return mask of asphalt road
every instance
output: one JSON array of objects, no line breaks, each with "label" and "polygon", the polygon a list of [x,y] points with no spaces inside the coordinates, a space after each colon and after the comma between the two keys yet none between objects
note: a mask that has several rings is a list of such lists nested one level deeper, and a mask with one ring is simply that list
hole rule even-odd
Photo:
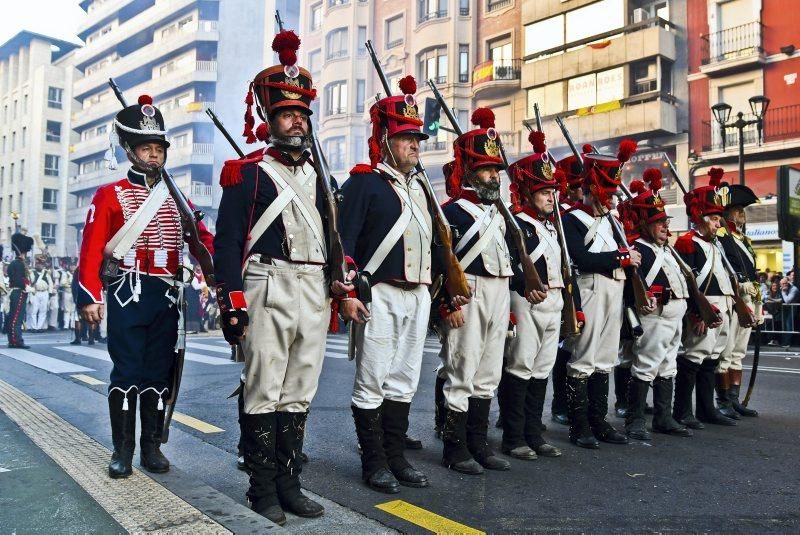
[{"label": "asphalt road", "polygon": [[[795,467],[800,437],[800,353],[764,348],[752,406],[761,412],[760,418],[743,420],[734,428],[710,426],[690,439],[655,435],[653,442],[618,446],[603,444],[600,450],[581,450],[568,443],[567,428],[548,421],[548,439],[564,451],[562,458],[524,462],[511,459],[512,471],[465,477],[440,466],[441,444],[433,434],[433,385],[438,343],[428,340],[419,392],[412,405],[410,433],[423,440],[424,450],[408,452],[408,459],[431,478],[432,486],[425,489],[403,488],[399,495],[382,495],[363,486],[349,403],[355,365],[346,359],[346,338],[331,335],[318,391],[309,418],[305,450],[311,459],[301,475],[305,488],[333,502],[326,517],[313,523],[291,518],[287,528],[305,532],[359,532],[396,529],[405,532],[424,532],[425,511],[393,514],[375,507],[399,499],[447,519],[443,529],[456,529],[447,520],[488,533],[533,531],[600,532],[610,531],[797,532],[799,528],[800,473]],[[235,399],[226,399],[237,384],[242,365],[228,361],[229,349],[220,336],[191,336],[178,411],[217,428],[175,422],[175,437],[164,448],[173,466],[243,504],[247,478],[234,468],[238,434]],[[0,349],[0,377],[34,397],[101,442],[110,443],[101,397],[108,385],[86,382],[107,382],[111,366],[103,345],[69,347],[69,333],[29,335],[30,351]],[[500,430],[490,429],[490,441],[499,449]],[[83,412],[86,404],[97,405],[93,418]],[[610,415],[611,421],[621,427],[622,422]]]}]

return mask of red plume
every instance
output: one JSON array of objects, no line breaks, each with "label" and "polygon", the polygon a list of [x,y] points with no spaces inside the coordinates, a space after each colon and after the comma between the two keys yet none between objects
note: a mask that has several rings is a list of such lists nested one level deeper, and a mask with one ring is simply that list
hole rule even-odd
[{"label": "red plume", "polygon": [[630,183],[629,188],[632,193],[636,195],[645,192],[647,188],[645,184],[642,180],[635,180]]},{"label": "red plume", "polygon": [[471,120],[472,124],[482,129],[495,128],[495,116],[492,110],[488,108],[478,108],[472,113]]},{"label": "red plume", "polygon": [[636,141],[629,139],[623,139],[619,145],[617,159],[622,163],[627,162],[636,151],[637,149],[637,145]]},{"label": "red plume", "polygon": [[398,85],[400,89],[403,94],[414,94],[417,90],[417,86],[416,81],[414,77],[409,75],[399,80]]},{"label": "red plume", "polygon": [[588,154],[594,152],[594,147],[590,144],[587,143],[582,146],[582,153],[584,154]]},{"label": "red plume", "polygon": [[710,178],[709,183],[710,186],[718,187],[722,180],[724,174],[724,170],[721,168],[712,167],[709,171],[708,174]]},{"label": "red plume", "polygon": [[290,66],[297,63],[297,58],[296,53],[300,46],[301,42],[299,37],[292,30],[286,30],[278,33],[273,40],[272,49],[278,54],[280,63],[286,66]]},{"label": "red plume", "polygon": [[663,184],[662,179],[662,175],[661,171],[657,168],[649,168],[644,171],[643,176],[643,180],[648,183],[651,191],[656,192],[660,190]]},{"label": "red plume", "polygon": [[153,101],[152,97],[148,95],[144,94],[146,95],[141,95],[138,99],[138,103],[140,106],[147,105],[152,105]]},{"label": "red plume", "polygon": [[534,153],[542,153],[546,152],[545,135],[543,132],[534,130],[529,133],[528,139],[533,148]]},{"label": "red plume", "polygon": [[566,195],[568,188],[568,181],[566,173],[560,168],[556,168],[553,172],[553,177],[556,181],[558,185],[559,195],[561,196]]}]

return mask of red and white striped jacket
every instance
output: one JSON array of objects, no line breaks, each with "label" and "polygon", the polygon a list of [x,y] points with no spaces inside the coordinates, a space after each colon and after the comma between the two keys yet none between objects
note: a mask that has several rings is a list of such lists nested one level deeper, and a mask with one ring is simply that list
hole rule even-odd
[{"label": "red and white striped jacket", "polygon": [[[100,275],[106,245],[127,220],[133,216],[152,190],[146,187],[144,175],[131,169],[127,177],[98,189],[87,212],[80,253],[78,306],[94,303],[103,303],[102,282]],[[184,243],[179,212],[173,199],[168,197],[120,264],[123,271],[136,271],[144,275],[171,277],[176,274],[182,262]],[[213,255],[213,236],[200,222],[198,226],[202,241]],[[190,252],[195,256],[195,251],[190,246]]]}]

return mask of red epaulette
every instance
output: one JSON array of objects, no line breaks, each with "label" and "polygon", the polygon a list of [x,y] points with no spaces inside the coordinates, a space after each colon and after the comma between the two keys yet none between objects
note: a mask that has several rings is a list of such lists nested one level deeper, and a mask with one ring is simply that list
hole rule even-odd
[{"label": "red epaulette", "polygon": [[223,188],[237,185],[242,183],[241,167],[244,165],[261,161],[263,157],[263,149],[259,149],[247,155],[243,158],[225,161],[221,173],[220,180],[220,184]]},{"label": "red epaulette", "polygon": [[679,253],[684,254],[694,254],[695,250],[695,244],[693,240],[694,232],[688,232],[677,239],[675,243],[675,248]]},{"label": "red epaulette", "polygon": [[350,175],[363,174],[370,174],[376,172],[374,168],[368,164],[356,164],[350,171]]}]

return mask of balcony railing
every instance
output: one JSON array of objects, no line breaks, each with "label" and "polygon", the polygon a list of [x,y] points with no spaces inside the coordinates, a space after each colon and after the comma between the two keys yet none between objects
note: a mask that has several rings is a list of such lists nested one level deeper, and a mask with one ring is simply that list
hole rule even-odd
[{"label": "balcony railing", "polygon": [[386,48],[389,49],[398,46],[402,44],[404,40],[403,38],[398,38],[400,39],[395,39],[387,43]]},{"label": "balcony railing", "polygon": [[508,81],[519,80],[521,77],[521,70],[522,60],[517,59],[511,60],[502,60],[496,61],[490,60],[478,65],[473,69],[472,82],[473,87],[485,83],[493,81]]},{"label": "balcony railing", "polygon": [[200,183],[193,182],[189,189],[189,197],[195,204],[199,204],[205,206],[211,203],[213,186]]},{"label": "balcony railing", "polygon": [[350,3],[350,0],[328,0],[328,6],[329,8],[348,4]]},{"label": "balcony railing", "polygon": [[447,17],[447,13],[446,9],[441,11],[420,12],[418,19],[418,23],[423,23],[428,21]]},{"label": "balcony railing", "polygon": [[631,90],[631,95],[636,95],[650,92],[658,90],[657,84],[657,80],[653,79],[654,80],[634,81]]},{"label": "balcony railing", "polygon": [[423,141],[420,145],[420,152],[437,151],[442,151],[447,149],[447,141]]},{"label": "balcony railing", "polygon": [[763,52],[762,41],[763,25],[759,22],[753,22],[726,29],[702,36],[702,64],[705,65],[726,60],[744,58],[758,55]]},{"label": "balcony railing", "polygon": [[491,12],[505,8],[513,4],[512,0],[487,0],[487,12]]},{"label": "balcony railing", "polygon": [[[800,104],[776,108],[770,108],[764,117],[762,139],[763,143],[779,142],[791,139],[800,139]],[[714,121],[703,121],[703,127],[701,135],[702,151],[722,151],[722,133],[718,124]],[[737,146],[739,141],[739,129],[725,129],[725,146],[729,148]],[[756,124],[744,128],[743,133],[745,145],[751,145],[758,142]],[[748,121],[756,118],[752,114],[745,114],[743,118]]]},{"label": "balcony railing", "polygon": [[348,50],[344,49],[345,50],[336,50],[328,51],[326,58],[327,59],[336,59],[346,57],[348,54]]}]

